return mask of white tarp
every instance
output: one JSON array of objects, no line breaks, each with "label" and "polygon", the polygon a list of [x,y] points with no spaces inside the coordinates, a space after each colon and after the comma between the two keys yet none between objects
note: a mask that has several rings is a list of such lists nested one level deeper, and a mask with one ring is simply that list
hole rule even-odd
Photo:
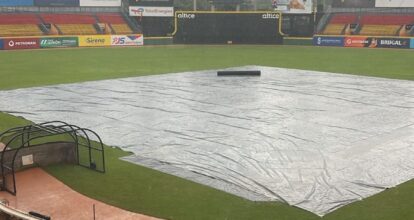
[{"label": "white tarp", "polygon": [[323,215],[345,205],[380,192],[386,189],[414,178],[414,82],[309,71],[263,67],[244,67],[240,69],[262,69],[262,77],[217,77],[215,71],[206,71],[109,80],[4,91],[0,91],[0,110],[38,122],[59,120],[96,130],[106,144],[120,147],[135,154],[124,159],[211,186],[252,200],[281,201]]},{"label": "white tarp", "polygon": [[414,7],[414,0],[376,0],[375,5],[377,7]]},{"label": "white tarp", "polygon": [[80,0],[80,6],[87,6],[96,7],[100,6],[105,7],[120,7],[121,5],[121,0]]}]

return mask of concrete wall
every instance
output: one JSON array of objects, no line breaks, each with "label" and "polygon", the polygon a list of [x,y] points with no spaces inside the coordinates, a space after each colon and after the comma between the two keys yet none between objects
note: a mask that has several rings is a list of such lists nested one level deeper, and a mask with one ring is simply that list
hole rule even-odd
[{"label": "concrete wall", "polygon": [[[50,143],[52,144],[47,144],[21,148],[18,153],[16,157],[14,165],[15,165],[15,171],[16,171],[30,167],[39,166],[45,166],[53,164],[62,163],[77,163],[76,145],[72,143]],[[16,151],[17,150],[13,150],[5,152],[4,159],[5,162],[11,163],[13,157]],[[22,162],[22,156],[33,155],[33,164],[24,166]]]}]

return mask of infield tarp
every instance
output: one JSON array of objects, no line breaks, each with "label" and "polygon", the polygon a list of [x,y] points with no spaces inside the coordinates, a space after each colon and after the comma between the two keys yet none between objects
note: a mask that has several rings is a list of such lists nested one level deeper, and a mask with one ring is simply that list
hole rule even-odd
[{"label": "infield tarp", "polygon": [[89,82],[5,91],[0,92],[0,110],[38,122],[60,120],[95,130],[107,144],[120,147],[135,154],[123,159],[202,183],[252,200],[271,201],[281,201],[323,215],[345,205],[362,199],[414,178],[414,82],[407,81],[267,67],[243,67],[242,70],[262,69],[262,77],[217,77],[215,71],[205,71]]}]

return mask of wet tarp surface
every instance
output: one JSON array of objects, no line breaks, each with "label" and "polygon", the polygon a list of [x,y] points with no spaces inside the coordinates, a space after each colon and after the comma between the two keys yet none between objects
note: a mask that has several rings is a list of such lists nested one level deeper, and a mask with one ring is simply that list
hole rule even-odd
[{"label": "wet tarp surface", "polygon": [[38,122],[61,120],[95,130],[108,145],[118,146],[135,154],[123,159],[193,180],[252,200],[271,201],[278,200],[323,215],[338,208],[414,178],[414,83],[410,81],[395,80],[289,69],[250,66],[237,69],[258,69],[262,71],[262,77],[217,77],[216,71],[205,71],[99,81],[4,91],[0,91],[0,110]]}]

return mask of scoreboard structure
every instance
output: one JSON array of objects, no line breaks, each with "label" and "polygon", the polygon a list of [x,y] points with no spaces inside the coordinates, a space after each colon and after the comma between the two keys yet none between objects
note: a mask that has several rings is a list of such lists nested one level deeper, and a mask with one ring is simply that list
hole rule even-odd
[{"label": "scoreboard structure", "polygon": [[221,11],[217,12],[203,11],[177,11],[175,14],[175,29],[173,33],[173,37],[174,43],[181,44],[283,44],[283,35],[281,31],[281,14],[278,12],[232,12]]}]

